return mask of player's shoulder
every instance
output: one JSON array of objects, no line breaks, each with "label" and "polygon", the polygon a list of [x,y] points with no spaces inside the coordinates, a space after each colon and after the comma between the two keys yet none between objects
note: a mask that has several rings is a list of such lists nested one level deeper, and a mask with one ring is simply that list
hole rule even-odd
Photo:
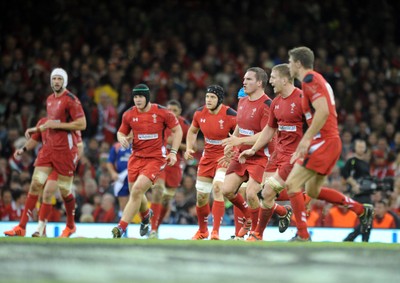
[{"label": "player's shoulder", "polygon": [[322,75],[315,71],[311,71],[307,73],[303,79],[303,83],[308,84],[320,82],[325,80]]},{"label": "player's shoulder", "polygon": [[166,110],[168,109],[164,106],[159,104],[155,104],[157,108],[157,109],[162,110]]},{"label": "player's shoulder", "polygon": [[66,94],[65,97],[70,100],[77,103],[81,103],[77,96],[68,90],[66,90]]},{"label": "player's shoulder", "polygon": [[228,106],[224,105],[225,107],[225,114],[228,116],[237,116],[237,112],[232,108]]},{"label": "player's shoulder", "polygon": [[303,78],[303,82],[306,83],[312,83],[314,79],[314,75],[313,73],[309,73]]},{"label": "player's shoulder", "polygon": [[272,103],[272,99],[267,95],[265,94],[263,98],[263,103],[269,107],[270,107]]},{"label": "player's shoulder", "polygon": [[293,95],[294,94],[295,96],[293,97],[299,97],[301,98],[303,94],[303,91],[299,88],[295,87]]}]

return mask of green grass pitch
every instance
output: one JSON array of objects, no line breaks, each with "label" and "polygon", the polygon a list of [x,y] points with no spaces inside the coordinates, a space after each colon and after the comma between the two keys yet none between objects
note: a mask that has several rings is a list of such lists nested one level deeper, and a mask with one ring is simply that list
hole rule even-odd
[{"label": "green grass pitch", "polygon": [[311,243],[261,242],[252,243],[236,241],[147,240],[123,239],[99,239],[77,238],[70,239],[44,238],[1,238],[0,240],[0,282],[14,283],[21,282],[39,282],[43,283],[58,282],[72,283],[79,282],[113,283],[132,282],[205,282],[209,283],[220,282],[239,283],[252,282],[256,283],[273,282],[286,283],[303,282],[307,283],[318,282],[338,283],[379,282],[400,282],[400,244],[366,243]]}]

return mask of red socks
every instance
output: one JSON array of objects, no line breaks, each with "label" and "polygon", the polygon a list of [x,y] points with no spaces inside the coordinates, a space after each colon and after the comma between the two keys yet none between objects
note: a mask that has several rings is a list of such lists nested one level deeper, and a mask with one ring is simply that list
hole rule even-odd
[{"label": "red socks", "polygon": [[19,225],[21,228],[26,229],[26,225],[29,220],[29,218],[32,214],[32,211],[35,207],[38,200],[39,195],[28,194],[24,209],[20,220]]},{"label": "red socks", "polygon": [[67,226],[72,229],[73,227],[74,229],[75,221],[74,217],[75,215],[75,199],[73,195],[71,194],[69,194],[69,195],[64,198],[63,198],[66,210],[67,220],[66,226]]},{"label": "red socks", "polygon": [[249,210],[248,205],[241,194],[237,194],[233,199],[229,199],[232,203],[234,205],[240,209],[246,219],[250,219],[251,218],[251,214]]},{"label": "red socks", "polygon": [[274,211],[274,208],[269,208],[263,209],[265,208],[260,207],[258,216],[259,220],[258,224],[255,230],[255,232],[258,232],[262,239],[263,233],[264,231],[269,222]]},{"label": "red socks", "polygon": [[208,229],[207,224],[208,226],[208,216],[210,213],[210,208],[209,204],[207,204],[201,207],[196,206],[197,215],[199,228],[200,232],[204,233],[209,230]]},{"label": "red socks", "polygon": [[161,207],[162,207],[161,203],[153,203],[151,204],[151,208],[153,211],[153,216],[151,219],[151,228],[153,231],[157,231],[160,221]]},{"label": "red socks", "polygon": [[222,222],[225,210],[225,203],[222,201],[218,201],[214,200],[213,203],[212,209],[213,221],[213,231],[219,231],[220,226]]},{"label": "red socks", "polygon": [[240,230],[244,223],[244,216],[242,212],[238,207],[234,206],[233,208],[234,218],[235,231],[235,235],[238,235],[239,230]]},{"label": "red socks", "polygon": [[52,211],[52,204],[42,203],[40,208],[39,215],[39,221],[41,221],[46,222],[48,219]]},{"label": "red socks", "polygon": [[304,239],[308,239],[309,238],[309,234],[307,228],[307,224],[306,213],[303,194],[302,192],[298,192],[289,196],[295,217],[296,221],[296,225],[298,230],[298,236],[299,236]]},{"label": "red socks", "polygon": [[336,205],[342,205],[347,206],[350,210],[354,211],[357,215],[361,215],[364,211],[364,209],[363,205],[344,195],[338,191],[336,190],[325,187],[322,187],[320,193],[318,197],[318,199],[326,201]]}]

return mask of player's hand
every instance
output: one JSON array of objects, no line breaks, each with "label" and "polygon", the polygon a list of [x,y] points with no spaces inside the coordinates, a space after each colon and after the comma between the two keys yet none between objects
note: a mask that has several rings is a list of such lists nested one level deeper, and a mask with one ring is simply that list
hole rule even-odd
[{"label": "player's hand", "polygon": [[307,153],[311,143],[311,140],[306,140],[302,139],[298,145],[296,150],[292,156],[290,162],[290,164],[293,164],[297,159],[301,159],[304,158]]},{"label": "player's hand", "polygon": [[129,137],[121,137],[123,136],[119,137],[118,141],[119,141],[121,145],[124,149],[128,149],[130,146]]},{"label": "player's hand", "polygon": [[33,128],[29,128],[26,130],[24,136],[25,134],[26,139],[29,139],[33,133],[37,132],[37,128],[35,127],[31,127]]},{"label": "player's hand", "polygon": [[54,120],[47,120],[44,124],[39,127],[40,131],[42,131],[46,129],[54,129],[58,128],[58,127],[60,123]]},{"label": "player's hand", "polygon": [[170,166],[172,166],[177,162],[177,158],[175,153],[169,153],[166,157],[166,159],[168,163],[166,163]]},{"label": "player's hand", "polygon": [[229,133],[229,137],[222,140],[222,146],[226,147],[230,147],[231,148],[235,146],[237,146],[241,144],[240,142],[240,138],[236,136]]},{"label": "player's hand", "polygon": [[226,168],[229,166],[231,159],[231,157],[227,156],[224,155],[224,156],[219,159],[218,160],[218,165],[219,165]]},{"label": "player's hand", "polygon": [[21,149],[17,149],[14,153],[14,157],[16,160],[20,159],[20,157],[24,151],[22,148]]},{"label": "player's hand", "polygon": [[256,151],[252,148],[246,150],[241,153],[240,154],[238,158],[239,163],[244,164],[246,162],[246,158],[250,157],[254,155]]},{"label": "player's hand", "polygon": [[194,155],[195,151],[191,149],[187,150],[186,150],[184,154],[184,158],[187,160],[191,160],[194,159],[193,153]]}]

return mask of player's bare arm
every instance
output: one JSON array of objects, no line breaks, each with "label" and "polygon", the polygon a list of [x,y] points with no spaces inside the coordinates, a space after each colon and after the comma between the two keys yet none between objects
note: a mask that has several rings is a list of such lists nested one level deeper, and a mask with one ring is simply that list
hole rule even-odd
[{"label": "player's bare arm", "polygon": [[28,128],[25,132],[25,134],[24,134],[27,139],[28,139],[31,137],[31,133],[32,134],[43,130],[39,128],[41,127],[30,127],[32,128]]},{"label": "player's bare arm", "polygon": [[193,159],[194,158],[193,155],[195,152],[195,146],[197,138],[198,132],[199,132],[199,128],[195,127],[192,125],[191,125],[188,131],[186,139],[186,150],[184,154],[184,158],[187,160]]},{"label": "player's bare arm", "polygon": [[166,160],[169,161],[168,165],[172,166],[176,163],[177,159],[176,155],[182,140],[183,132],[181,127],[178,123],[178,125],[171,129],[173,139],[171,147],[170,153],[167,155]]},{"label": "player's bare arm", "polygon": [[236,146],[243,145],[253,145],[257,140],[260,135],[260,132],[256,134],[251,136],[240,137],[236,136],[233,134],[229,134],[229,137],[223,140],[222,139],[222,144],[225,148],[228,147],[229,149]]},{"label": "player's bare arm", "polygon": [[329,115],[329,110],[327,101],[325,97],[321,97],[316,99],[312,104],[315,111],[313,119],[309,127],[305,133],[292,157],[290,162],[292,163],[299,158],[303,158],[306,154],[310,146],[311,142],[313,138],[321,129],[324,125]]},{"label": "player's bare arm", "polygon": [[117,134],[117,138],[118,142],[122,145],[122,147],[126,149],[130,147],[130,140],[129,136],[126,135],[121,132],[118,131]]},{"label": "player's bare arm", "polygon": [[66,122],[60,122],[53,120],[49,120],[44,123],[40,128],[42,131],[46,129],[53,129],[72,130],[85,130],[86,128],[86,119],[85,117],[81,117],[73,121],[65,123]]},{"label": "player's bare arm", "polygon": [[272,128],[267,125],[267,126],[264,127],[256,141],[252,147],[252,148],[248,149],[244,151],[240,154],[238,159],[241,164],[245,163],[246,159],[247,158],[252,156],[259,150],[263,147],[265,147],[271,140],[275,134],[277,129]]},{"label": "player's bare arm", "polygon": [[14,158],[18,158],[17,157],[22,155],[23,153],[23,152],[32,150],[33,149],[37,146],[39,142],[35,140],[30,138],[31,139],[28,139],[24,146],[22,148],[18,149],[14,152]]}]

